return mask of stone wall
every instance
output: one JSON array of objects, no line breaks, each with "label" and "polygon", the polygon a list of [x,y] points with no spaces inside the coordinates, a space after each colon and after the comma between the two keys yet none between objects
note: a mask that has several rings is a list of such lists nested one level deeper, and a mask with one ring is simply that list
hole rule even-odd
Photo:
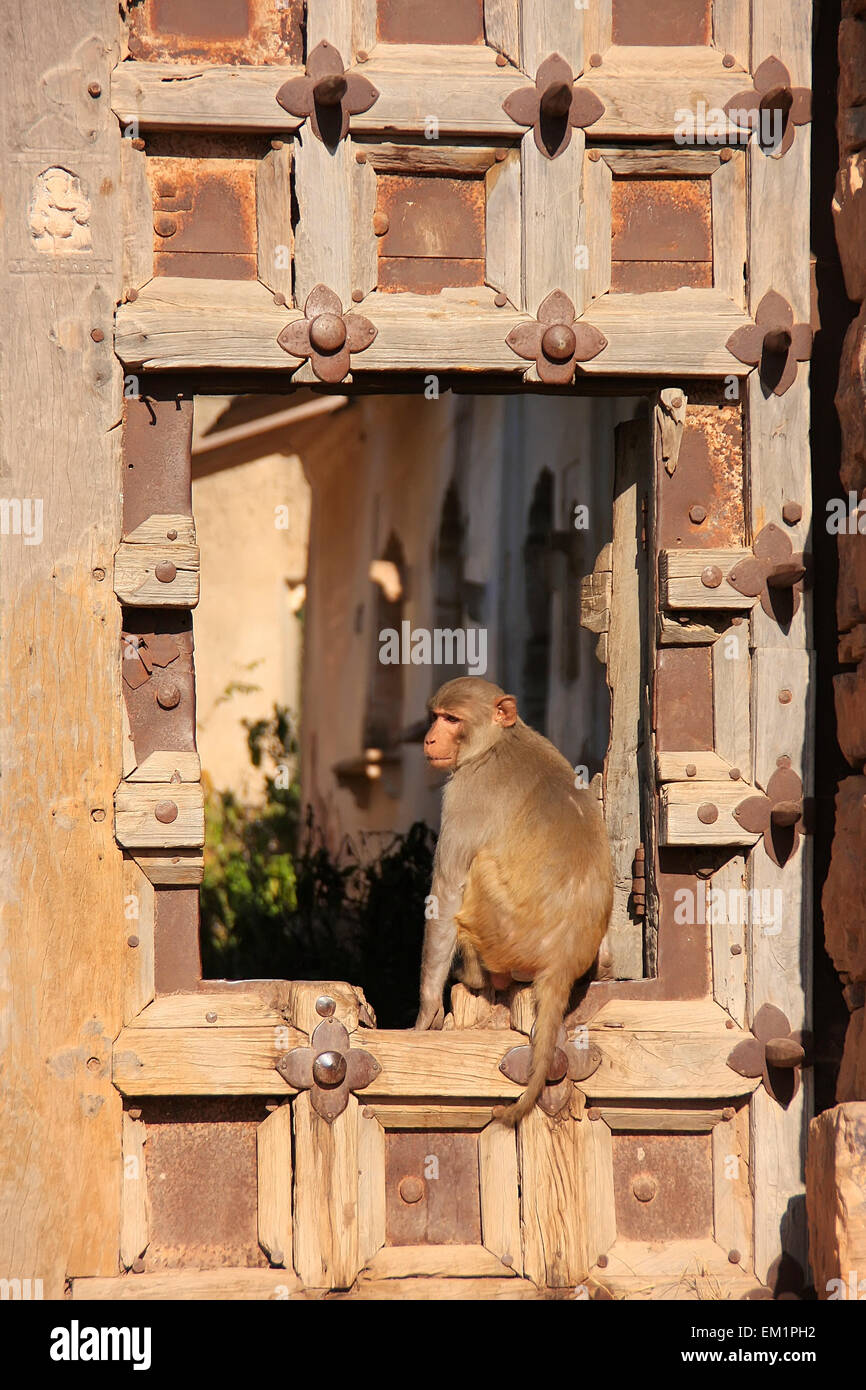
[{"label": "stone wall", "polygon": [[[841,979],[850,1015],[836,1087],[836,1104],[812,1121],[807,1162],[807,1198],[810,1234],[810,1261],[819,1298],[866,1298],[866,1010],[866,775],[866,544],[866,520],[860,521],[853,504],[866,496],[866,92],[866,0],[844,0],[839,28],[838,140],[840,160],[832,209],[846,293],[859,309],[848,328],[841,353],[836,404],[841,427],[840,497],[851,503],[845,529],[838,534],[837,619],[841,673],[834,678],[837,740],[851,772],[840,780],[836,793],[836,815],[829,870],[822,895],[826,948]],[[823,460],[816,456],[816,476]]]}]

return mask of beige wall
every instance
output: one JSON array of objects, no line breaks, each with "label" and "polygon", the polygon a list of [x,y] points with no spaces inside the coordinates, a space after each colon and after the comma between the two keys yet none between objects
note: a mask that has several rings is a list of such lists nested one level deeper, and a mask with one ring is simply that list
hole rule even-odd
[{"label": "beige wall", "polygon": [[[291,610],[300,596],[290,588],[305,576],[310,494],[297,454],[269,453],[193,480],[193,505],[201,556],[201,600],[194,614],[197,697],[197,739],[203,767],[217,787],[232,789],[245,800],[259,799],[262,775],[250,765],[243,721],[269,717],[276,702],[298,713],[303,619]],[[277,507],[288,507],[288,529],[276,526]],[[226,699],[226,689],[234,684],[256,687],[248,693],[237,691]]]},{"label": "beige wall", "polygon": [[[439,787],[428,775],[419,743],[403,743],[396,751],[396,763],[373,782],[360,775],[349,784],[335,777],[335,765],[364,761],[364,705],[377,658],[376,587],[368,575],[371,561],[382,556],[390,536],[398,536],[406,556],[404,617],[414,626],[434,626],[436,546],[443,500],[452,479],[457,487],[464,524],[464,581],[482,593],[483,623],[488,633],[488,677],[520,695],[525,681],[526,593],[523,551],[532,496],[542,468],[550,469],[554,482],[553,530],[573,535],[572,506],[578,501],[590,506],[590,527],[581,538],[581,573],[591,571],[597,552],[610,538],[615,423],[634,414],[636,401],[445,395],[433,402],[420,397],[364,397],[326,423],[301,451],[313,494],[304,676],[303,786],[334,847],[347,832],[405,829],[415,818],[438,823]],[[565,674],[566,606],[580,603],[576,584],[564,582],[564,567],[553,556],[547,733],[573,762],[588,763],[591,775],[600,769],[607,743],[609,704],[604,670],[594,656],[596,637],[578,628],[569,678]],[[400,726],[423,719],[436,674],[428,666],[404,666]]]},{"label": "beige wall", "polygon": [[[242,720],[268,717],[276,701],[301,714],[303,790],[335,849],[346,834],[406,829],[416,818],[438,823],[439,783],[426,769],[420,742],[399,741],[400,732],[422,720],[438,674],[429,666],[402,666],[402,696],[393,723],[393,741],[376,780],[366,775],[365,714],[378,662],[380,617],[371,566],[396,536],[403,550],[403,616],[414,628],[435,626],[437,546],[444,499],[451,483],[457,490],[463,529],[464,626],[473,614],[487,631],[487,676],[516,693],[521,706],[526,696],[528,615],[525,547],[533,498],[543,469],[552,475],[551,525],[558,540],[547,557],[551,594],[546,733],[572,762],[599,771],[607,745],[609,702],[604,670],[595,657],[596,637],[578,627],[579,575],[589,572],[610,535],[615,424],[635,414],[635,400],[445,395],[436,401],[417,396],[359,396],[332,413],[307,420],[279,438],[284,451],[255,456],[266,447],[254,437],[194,460],[194,506],[202,556],[202,598],[195,615],[199,745],[205,770],[216,784],[255,800],[262,778],[250,768]],[[234,418],[226,403],[210,400],[197,405],[197,449]],[[292,611],[292,584],[306,579],[303,623]],[[589,529],[575,533],[572,510],[577,502],[589,507]],[[258,689],[223,698],[230,683],[250,684]],[[275,508],[288,507],[288,530],[275,527]],[[273,450],[274,434],[261,436]]]}]

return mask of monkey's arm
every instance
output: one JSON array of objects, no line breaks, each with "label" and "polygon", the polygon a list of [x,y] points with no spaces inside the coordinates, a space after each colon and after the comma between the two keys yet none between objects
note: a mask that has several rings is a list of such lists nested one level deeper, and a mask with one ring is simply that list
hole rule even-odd
[{"label": "monkey's arm", "polygon": [[441,1027],[444,1020],[443,991],[455,951],[457,938],[456,916],[462,902],[463,884],[450,886],[437,869],[434,874],[431,892],[436,915],[427,921],[423,946],[419,1011],[415,1026],[417,1030]]}]

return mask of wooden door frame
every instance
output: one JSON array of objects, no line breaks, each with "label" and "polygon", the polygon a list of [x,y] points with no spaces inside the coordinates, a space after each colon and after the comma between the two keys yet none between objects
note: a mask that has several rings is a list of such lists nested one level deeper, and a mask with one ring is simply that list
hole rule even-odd
[{"label": "wooden door frame", "polygon": [[[202,993],[152,1000],[147,943],[150,878],[127,860],[125,884],[105,809],[120,772],[119,674],[113,657],[121,612],[104,584],[119,526],[117,421],[123,382],[111,356],[110,304],[119,301],[113,347],[127,374],[211,371],[270,373],[287,365],[275,337],[300,311],[275,304],[272,291],[256,281],[235,288],[149,282],[140,230],[151,218],[143,203],[142,165],[85,82],[96,69],[107,79],[112,38],[117,32],[117,13],[101,0],[91,0],[63,22],[69,61],[54,68],[44,39],[33,46],[79,127],[40,132],[38,106],[31,124],[15,121],[11,185],[21,210],[46,168],[62,168],[100,194],[86,217],[93,246],[45,265],[35,234],[23,242],[7,281],[15,297],[24,272],[53,290],[42,317],[47,341],[68,327],[80,356],[36,368],[41,391],[69,402],[82,389],[90,402],[77,435],[60,440],[32,396],[33,372],[12,372],[10,399],[17,408],[15,471],[21,497],[44,487],[45,475],[31,461],[33,439],[54,451],[55,467],[81,487],[51,533],[53,554],[18,551],[7,558],[9,583],[58,619],[48,638],[55,654],[78,639],[78,613],[88,610],[88,662],[96,658],[105,683],[97,693],[88,681],[89,740],[59,739],[63,787],[87,787],[61,815],[77,833],[78,857],[71,881],[50,837],[40,840],[55,906],[67,903],[66,939],[96,970],[68,992],[62,1042],[89,1049],[87,1124],[64,1092],[56,1112],[70,1144],[89,1152],[88,1179],[100,1196],[77,1199],[71,1238],[50,1254],[51,1287],[76,1274],[76,1297],[99,1293],[94,1276],[109,1275],[118,1210],[112,1191],[119,1109],[107,1075],[108,1042],[120,1025],[120,982],[127,977],[124,1026],[113,1049],[114,1085],[123,1094],[290,1094],[274,1080],[274,1010],[254,991],[227,991],[214,1009]],[[604,1103],[626,1094],[660,1113],[702,1095],[709,1103],[724,1153],[727,1102],[751,1094],[749,1180],[754,1196],[754,1268],[763,1280],[783,1246],[806,1266],[800,1156],[808,1114],[808,1084],[786,1110],[724,1062],[761,1003],[777,1004],[796,1028],[809,1025],[810,854],[808,840],[783,871],[759,852],[749,857],[752,888],[784,891],[788,927],[779,938],[753,933],[746,959],[750,1004],[738,1027],[725,1001],[670,1004],[611,999],[590,1025],[604,1035],[605,1068],[586,1084],[587,1099],[599,1103],[601,1121],[582,1126],[580,1144],[595,1148],[610,1131]],[[689,376],[748,376],[723,346],[734,329],[751,321],[769,288],[786,298],[799,322],[809,318],[808,126],[782,159],[747,150],[748,285],[746,310],[716,297],[681,291],[678,305],[593,303],[587,317],[605,332],[610,348],[584,368],[584,382],[608,390],[612,379],[666,384]],[[545,291],[565,287],[580,314],[591,300],[592,288],[577,270],[569,230],[579,219],[580,190],[594,178],[583,132],[575,131],[567,161],[528,164],[523,191],[523,298],[514,308],[454,309],[421,319],[407,303],[382,312],[376,344],[357,364],[359,377],[406,368],[450,374],[457,367],[518,380],[526,368],[503,343],[510,327],[534,316]],[[663,135],[683,88],[705,91],[709,104],[723,105],[767,55],[781,57],[796,84],[809,85],[810,14],[769,0],[754,7],[749,54],[739,6],[720,7],[731,34],[732,71],[696,67],[693,50],[645,85],[641,117],[622,110],[622,89],[636,80],[621,53],[582,79],[605,100],[607,116],[593,133],[606,142]],[[764,396],[752,372],[746,387],[751,536],[778,518],[786,501],[802,507],[793,531],[802,544],[810,525],[807,379],[804,369],[785,396]],[[805,605],[786,633],[753,607],[751,643],[760,672],[752,693],[758,781],[794,746],[807,793],[811,777],[808,612]],[[567,48],[576,73],[585,67],[572,0],[557,0],[534,12],[492,3],[503,42],[530,74],[553,47]],[[157,66],[125,63],[115,69],[111,102],[118,117],[154,129],[183,126],[189,83],[163,80]],[[233,105],[216,125],[290,132],[297,125],[273,106],[273,89],[287,74],[232,70]],[[356,262],[308,228],[297,288],[328,282],[348,305]],[[497,72],[478,73],[478,113],[448,126],[451,137],[515,133],[500,111],[505,87]],[[371,9],[310,0],[309,47],[326,35],[347,54],[359,47],[357,24]],[[383,94],[372,123],[417,131],[404,77],[369,66]],[[127,594],[130,561],[138,578],[163,557],[164,539],[147,531],[122,538],[114,584]],[[504,1045],[519,1035],[452,1040],[455,1057],[475,1048],[485,1101],[505,1090],[498,1067]],[[575,1236],[574,1265],[604,1248],[610,1234],[603,1208],[574,1191],[586,1220]],[[5,790],[33,826],[43,824],[43,808],[15,758]],[[121,947],[115,930],[130,891],[143,903],[138,948]],[[77,678],[56,695],[52,713],[79,729],[84,680]],[[124,1193],[124,1252],[129,1255],[141,1233],[142,1191]],[[208,73],[195,83],[198,127],[212,123],[219,83]],[[75,604],[57,603],[56,555],[75,554]],[[18,865],[20,898],[48,956],[44,911]],[[364,1039],[383,1067],[375,1098],[387,1101],[393,1043]],[[27,650],[29,606],[6,618],[9,650]],[[27,1260],[38,1260],[48,1238],[48,1207],[28,1227]],[[30,690],[7,687],[12,728],[32,715]],[[322,172],[320,149],[304,141],[301,185],[311,189]],[[420,1074],[426,1038],[401,1041],[401,1062]],[[436,76],[436,103],[451,104],[460,84]],[[268,164],[273,185],[284,186],[286,159],[277,152]],[[353,195],[354,170],[340,161],[343,207]],[[123,1128],[131,1157],[142,1140],[133,1118]],[[119,184],[126,221],[123,255],[116,234]],[[95,323],[81,336],[82,286]],[[555,180],[571,189],[572,205],[550,196]],[[54,1123],[56,1101],[45,1095],[37,1109]],[[643,1267],[640,1278],[669,1279],[672,1270]],[[275,1227],[285,1220],[285,1194],[276,1197]],[[83,132],[97,110],[97,139],[88,143]],[[782,722],[778,694],[793,691]],[[374,127],[363,117],[355,128],[367,138]],[[725,1230],[743,1229],[729,1210]],[[91,537],[86,557],[77,539]],[[466,1098],[466,1068],[457,1073]]]}]

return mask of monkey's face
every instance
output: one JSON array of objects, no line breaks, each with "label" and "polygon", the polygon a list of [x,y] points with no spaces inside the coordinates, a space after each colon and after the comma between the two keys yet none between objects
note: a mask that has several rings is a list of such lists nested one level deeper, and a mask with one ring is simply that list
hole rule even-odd
[{"label": "monkey's face", "polygon": [[431,766],[441,770],[453,770],[457,765],[459,751],[463,740],[463,721],[460,716],[447,710],[434,708],[431,712],[432,721],[424,742],[424,751],[428,762]]}]

